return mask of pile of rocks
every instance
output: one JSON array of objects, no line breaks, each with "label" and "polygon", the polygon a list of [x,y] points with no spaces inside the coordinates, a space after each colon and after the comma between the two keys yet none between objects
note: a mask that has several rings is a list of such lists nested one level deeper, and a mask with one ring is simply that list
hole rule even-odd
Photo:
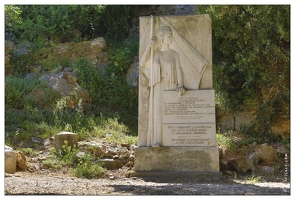
[{"label": "pile of rocks", "polygon": [[239,174],[244,174],[248,172],[259,172],[265,174],[274,174],[276,165],[279,166],[285,164],[284,161],[285,154],[289,156],[290,151],[288,147],[282,144],[279,144],[271,146],[265,143],[259,145],[255,142],[248,146],[247,151],[233,152],[225,148],[220,148],[220,164],[221,170],[230,175],[234,170]]},{"label": "pile of rocks", "polygon": [[52,148],[61,149],[66,140],[68,146],[73,146],[77,147],[78,151],[77,156],[82,156],[89,152],[94,153],[100,162],[106,169],[110,170],[122,168],[123,166],[127,166],[128,168],[132,168],[134,164],[134,151],[135,145],[125,144],[118,145],[112,144],[99,143],[94,141],[89,142],[83,141],[78,142],[78,137],[75,133],[67,132],[61,132],[53,138],[49,138],[42,141],[44,146],[44,150],[39,152],[33,157],[25,156],[25,154],[20,151],[16,151],[6,145],[5,150],[5,172],[12,174],[18,171],[25,171],[27,170],[32,172],[42,170],[47,168],[43,163],[44,160],[48,160],[52,158],[51,152]]}]

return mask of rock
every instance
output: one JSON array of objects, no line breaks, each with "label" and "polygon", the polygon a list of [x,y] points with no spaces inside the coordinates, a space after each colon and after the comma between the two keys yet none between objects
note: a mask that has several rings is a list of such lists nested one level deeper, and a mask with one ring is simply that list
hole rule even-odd
[{"label": "rock", "polygon": [[131,154],[129,158],[129,161],[134,162],[134,155]]},{"label": "rock", "polygon": [[[49,87],[58,92],[59,92],[60,95],[65,97],[69,97],[70,98],[66,98],[66,106],[72,109],[80,107],[79,106],[78,101],[80,100],[82,101],[82,105],[87,102],[91,101],[89,92],[81,87],[77,82],[77,78],[74,74],[73,72],[66,71],[65,73],[64,71],[57,74],[54,72],[52,72],[48,74],[44,74],[38,79],[45,82],[46,82]],[[60,70],[57,67],[55,71],[56,71]]]},{"label": "rock", "polygon": [[11,150],[5,150],[5,172],[7,173],[14,174],[16,171],[16,152],[15,152]]},{"label": "rock", "polygon": [[118,157],[121,161],[122,160],[129,158],[130,154],[130,153],[127,148],[119,148],[117,152]]},{"label": "rock", "polygon": [[50,53],[48,55],[47,59],[51,59],[55,57],[63,57],[68,58],[74,61],[75,61],[83,57],[84,57],[90,60],[93,65],[99,68],[102,66],[100,65],[105,66],[109,60],[109,56],[106,51],[106,42],[104,38],[100,37],[90,41],[84,41],[79,43],[71,42],[64,43],[56,45],[52,48]]},{"label": "rock", "polygon": [[13,148],[10,147],[5,145],[5,152],[8,151],[13,151]]},{"label": "rock", "polygon": [[275,160],[278,156],[277,152],[273,147],[266,144],[260,144],[262,145],[258,145],[256,150],[255,151],[255,155],[253,155],[259,159],[259,165],[271,166]]},{"label": "rock", "polygon": [[230,176],[234,174],[232,171],[227,170],[223,172],[227,175],[231,175]]},{"label": "rock", "polygon": [[236,171],[240,174],[244,174],[248,171],[250,170],[246,161],[246,156],[242,155],[238,155],[240,154],[236,155],[236,157],[233,161],[233,165]]},{"label": "rock", "polygon": [[43,139],[41,138],[32,136],[31,139],[32,142],[35,143],[43,143]]},{"label": "rock", "polygon": [[220,158],[221,158],[220,161],[220,166],[221,170],[233,170],[235,169],[233,165],[233,161],[235,160],[234,154],[232,152],[225,148],[223,148],[221,149]]},{"label": "rock", "polygon": [[62,132],[61,132],[56,135],[55,136],[55,148],[57,149],[61,149],[62,151],[62,146],[63,146],[65,141],[67,141],[67,145],[72,147],[73,149],[75,145],[76,148],[78,148],[78,135],[74,133],[70,132],[66,132],[64,131]]},{"label": "rock", "polygon": [[17,171],[23,171],[27,169],[28,167],[26,163],[26,158],[25,154],[19,151],[19,152],[16,153],[16,167]]},{"label": "rock", "polygon": [[259,170],[261,170],[259,171],[265,174],[274,174],[274,168],[269,166],[261,166]]},{"label": "rock", "polygon": [[116,160],[105,158],[107,159],[100,159],[98,162],[102,164],[102,166],[109,170],[119,169],[119,168],[123,167],[126,162],[120,160]]},{"label": "rock", "polygon": [[126,76],[126,80],[129,85],[133,87],[138,87],[139,75],[139,62],[137,61],[138,62],[134,62],[128,70]]},{"label": "rock", "polygon": [[93,153],[98,157],[103,157],[103,156],[105,152],[103,149],[105,149],[102,145],[94,141],[89,142],[83,141],[79,142],[78,143],[78,148],[81,150],[87,151]]},{"label": "rock", "polygon": [[106,49],[106,42],[104,38],[100,37],[98,38],[97,38],[91,41],[90,46],[91,44],[92,49],[97,52],[105,51]]},{"label": "rock", "polygon": [[249,168],[253,171],[257,171],[258,161],[259,163],[259,159],[256,155],[255,157],[255,153],[252,153],[246,157],[246,161],[248,165]]},{"label": "rock", "polygon": [[283,144],[278,144],[278,146],[277,144],[275,148],[278,154],[290,154],[290,149],[286,146]]},{"label": "rock", "polygon": [[52,139],[48,138],[44,139],[43,145],[46,146],[53,144],[52,143]]}]

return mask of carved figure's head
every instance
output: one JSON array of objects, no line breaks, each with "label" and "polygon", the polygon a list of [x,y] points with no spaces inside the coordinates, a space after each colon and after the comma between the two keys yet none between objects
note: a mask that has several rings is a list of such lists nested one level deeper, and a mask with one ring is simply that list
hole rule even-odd
[{"label": "carved figure's head", "polygon": [[[171,44],[172,40],[172,31],[170,27],[168,26],[164,26],[160,27],[157,31],[157,37],[159,42],[160,40],[160,49],[162,46],[163,42],[164,42]],[[165,41],[164,40],[165,38]]]}]

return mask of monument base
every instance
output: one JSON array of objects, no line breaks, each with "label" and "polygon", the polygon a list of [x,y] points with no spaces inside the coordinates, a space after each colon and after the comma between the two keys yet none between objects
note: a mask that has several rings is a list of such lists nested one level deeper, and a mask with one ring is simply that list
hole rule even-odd
[{"label": "monument base", "polygon": [[152,147],[139,147],[134,150],[134,171],[130,176],[141,177],[146,177],[150,176],[154,177],[175,176],[187,176],[199,178],[207,176],[208,179],[216,178],[221,176],[221,173],[219,171],[219,154],[218,147],[212,146],[207,147],[160,147],[156,148]]},{"label": "monument base", "polygon": [[185,180],[189,179],[196,180],[218,180],[222,174],[219,170],[219,154],[218,147],[160,147],[159,148],[153,147],[139,147],[134,150],[134,171],[131,175],[131,177],[141,177],[146,179],[177,180],[181,179]]}]

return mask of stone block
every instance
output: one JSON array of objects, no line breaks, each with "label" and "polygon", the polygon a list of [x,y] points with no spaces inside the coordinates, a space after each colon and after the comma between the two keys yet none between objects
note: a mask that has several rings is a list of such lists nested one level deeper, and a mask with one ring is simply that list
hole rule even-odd
[{"label": "stone block", "polygon": [[73,149],[74,145],[77,149],[78,145],[78,135],[74,133],[68,132],[60,132],[59,134],[55,135],[55,148],[58,149],[62,149],[62,145],[63,146],[65,141],[67,141],[67,145],[72,147]]},{"label": "stone block", "polygon": [[7,173],[14,174],[16,171],[16,152],[12,151],[5,151],[5,172]]},{"label": "stone block", "polygon": [[144,171],[149,172],[155,171],[178,172],[219,172],[219,152],[217,147],[160,147],[156,148],[152,147],[139,147],[134,149],[135,158],[134,161],[134,172],[140,172]]}]

